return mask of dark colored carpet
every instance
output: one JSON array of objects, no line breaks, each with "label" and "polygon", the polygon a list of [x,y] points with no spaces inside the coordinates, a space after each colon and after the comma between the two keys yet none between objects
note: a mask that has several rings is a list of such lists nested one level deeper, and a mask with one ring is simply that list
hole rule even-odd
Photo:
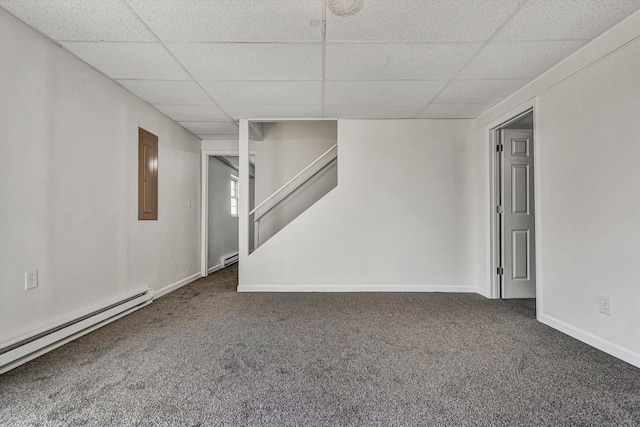
[{"label": "dark colored carpet", "polygon": [[16,369],[0,376],[0,424],[6,426],[38,425],[101,426],[145,425],[313,426],[326,425],[439,426],[593,425],[640,426],[640,370],[536,322],[533,300],[496,301],[469,294],[309,293],[236,294],[236,270],[223,270],[161,298],[149,306]]}]

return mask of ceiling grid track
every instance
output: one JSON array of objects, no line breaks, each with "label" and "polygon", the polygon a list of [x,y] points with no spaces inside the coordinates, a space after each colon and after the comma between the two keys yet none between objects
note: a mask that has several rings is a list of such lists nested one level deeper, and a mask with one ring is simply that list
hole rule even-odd
[{"label": "ceiling grid track", "polygon": [[89,2],[61,0],[38,2],[0,0],[0,6],[48,39],[202,139],[235,139],[238,134],[238,119],[246,117],[305,119],[474,119],[610,29],[639,14],[640,0],[581,0],[544,2],[532,0],[421,0],[401,2],[394,0],[269,0],[246,2],[231,0],[186,1],[182,0],[98,0]]},{"label": "ceiling grid track", "polygon": [[121,0],[131,12],[135,17],[149,32],[157,41],[162,47],[185,72],[192,80],[206,95],[222,113],[228,117],[230,121],[234,123],[236,127],[240,127],[239,126],[238,122],[233,119],[216,101],[204,88],[201,84],[183,64],[175,56],[171,51],[152,29],[147,25],[126,0]]},{"label": "ceiling grid track", "polygon": [[477,51],[458,71],[445,85],[440,91],[438,91],[418,114],[415,118],[422,116],[429,107],[433,104],[433,100],[435,99],[449,87],[457,78],[474,60],[493,40],[499,33],[524,6],[528,0],[522,0],[515,9],[501,24],[483,44]]}]

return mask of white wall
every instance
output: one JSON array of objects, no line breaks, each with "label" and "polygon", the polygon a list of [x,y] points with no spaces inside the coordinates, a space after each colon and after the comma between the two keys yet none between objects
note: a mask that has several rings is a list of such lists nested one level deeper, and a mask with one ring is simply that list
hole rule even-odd
[{"label": "white wall", "polygon": [[254,146],[258,153],[256,164],[256,195],[258,204],[269,196],[337,142],[336,121],[321,121],[305,122],[291,121],[293,122],[263,123],[264,140],[255,142]]},{"label": "white wall", "polygon": [[211,151],[211,150],[223,152],[234,153],[238,153],[238,139],[234,140],[202,140],[201,145],[202,151]]},{"label": "white wall", "polygon": [[[539,154],[540,244],[541,258],[540,262],[543,315],[626,347],[640,359],[640,238],[640,41],[636,42],[541,95],[537,104],[540,125]],[[611,295],[612,317],[599,313],[598,295]]]},{"label": "white wall", "polygon": [[295,290],[302,291],[325,290],[427,290],[472,291],[476,289],[467,254],[468,242],[465,224],[460,223],[470,212],[465,200],[469,193],[470,182],[466,165],[470,157],[466,152],[472,135],[471,120],[339,120],[338,125],[338,186],[248,257],[241,252],[239,290]]},{"label": "white wall", "polygon": [[[199,189],[200,141],[150,106],[0,9],[0,346],[16,338],[77,316],[135,291],[151,287],[158,290],[196,278],[199,270]],[[159,221],[137,221],[138,130],[139,126],[159,136]],[[40,287],[24,291],[24,272],[28,269],[39,269]],[[187,207],[187,198],[192,200],[192,208]]]},{"label": "white wall", "polygon": [[223,163],[215,157],[211,156],[209,160],[208,185],[207,189],[208,193],[208,269],[221,267],[221,257],[229,255],[238,252],[238,217],[232,217],[230,213],[230,179],[231,175],[238,176],[238,171]]},{"label": "white wall", "polygon": [[[535,98],[537,239],[538,261],[538,320],[640,367],[640,201],[640,65],[640,14],[636,14],[605,34],[476,120],[478,127],[478,151],[485,161],[475,178],[489,186],[488,147],[485,136],[487,126],[514,111],[514,107]],[[482,219],[473,226],[477,236],[488,233],[490,207],[481,193],[474,203],[479,209],[477,217]],[[599,314],[598,295],[611,296],[612,316]],[[477,241],[479,252],[486,258],[488,249]],[[484,282],[479,285],[487,290],[490,283]]]},{"label": "white wall", "polygon": [[[256,205],[262,202],[309,165],[320,156],[337,143],[337,123],[333,121],[290,121],[292,122],[263,123],[264,139],[253,144],[256,155],[255,179],[256,191]],[[263,244],[301,213],[337,186],[337,161],[308,181],[293,194],[262,216],[257,225],[259,244]]]}]

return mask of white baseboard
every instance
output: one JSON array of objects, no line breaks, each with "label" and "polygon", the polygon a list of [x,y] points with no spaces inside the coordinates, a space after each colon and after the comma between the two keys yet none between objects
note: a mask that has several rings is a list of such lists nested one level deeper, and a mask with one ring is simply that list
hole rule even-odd
[{"label": "white baseboard", "polygon": [[481,288],[479,287],[474,287],[474,292],[488,299],[494,299],[496,298],[492,298],[490,290]]},{"label": "white baseboard", "polygon": [[539,321],[553,328],[589,345],[639,368],[640,368],[640,354],[634,352],[628,349],[566,323],[555,318],[541,313],[538,317]]},{"label": "white baseboard", "polygon": [[222,269],[222,264],[218,264],[218,265],[211,267],[208,269],[207,274],[210,274],[221,269]]},{"label": "white baseboard", "polygon": [[477,293],[477,288],[473,286],[433,285],[405,284],[403,285],[378,284],[320,285],[316,284],[310,285],[263,285],[256,284],[252,285],[238,285],[238,292],[436,292],[459,293]]},{"label": "white baseboard", "polygon": [[201,273],[197,273],[174,283],[166,286],[156,291],[155,290],[154,300],[173,291],[194,281],[202,277]]}]

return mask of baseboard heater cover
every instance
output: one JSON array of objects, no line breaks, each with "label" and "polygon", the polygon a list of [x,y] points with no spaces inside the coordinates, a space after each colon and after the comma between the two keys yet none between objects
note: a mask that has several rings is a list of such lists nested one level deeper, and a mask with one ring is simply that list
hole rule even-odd
[{"label": "baseboard heater cover", "polygon": [[227,267],[232,264],[238,262],[239,257],[238,253],[235,253],[221,258],[221,264],[222,268]]},{"label": "baseboard heater cover", "polygon": [[78,318],[59,325],[8,345],[0,349],[0,374],[4,373],[60,346],[130,313],[151,303],[153,299],[153,288],[128,297]]}]

